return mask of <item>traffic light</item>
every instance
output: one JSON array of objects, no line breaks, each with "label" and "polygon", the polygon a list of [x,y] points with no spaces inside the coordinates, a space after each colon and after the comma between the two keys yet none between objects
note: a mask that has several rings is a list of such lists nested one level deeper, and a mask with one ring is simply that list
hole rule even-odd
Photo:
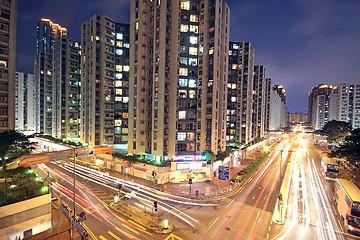
[{"label": "traffic light", "polygon": [[192,184],[192,178],[189,179],[189,184]]},{"label": "traffic light", "polygon": [[154,205],[153,205],[155,209],[156,212],[157,210],[157,201],[154,201]]}]

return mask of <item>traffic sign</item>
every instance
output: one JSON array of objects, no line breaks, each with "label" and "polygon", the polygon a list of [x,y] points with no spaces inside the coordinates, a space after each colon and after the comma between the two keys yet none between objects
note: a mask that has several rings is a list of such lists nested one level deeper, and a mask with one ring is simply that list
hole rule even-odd
[{"label": "traffic sign", "polygon": [[229,167],[223,166],[219,166],[218,171],[218,179],[221,180],[229,181]]}]

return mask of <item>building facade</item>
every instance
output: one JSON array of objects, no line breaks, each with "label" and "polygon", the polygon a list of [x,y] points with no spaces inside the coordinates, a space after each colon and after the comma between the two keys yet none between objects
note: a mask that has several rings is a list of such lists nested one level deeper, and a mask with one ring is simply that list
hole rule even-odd
[{"label": "building facade", "polygon": [[0,131],[4,131],[10,129],[15,129],[15,69],[16,47],[16,35],[17,13],[17,0],[5,0],[1,1],[0,8],[1,12],[0,19],[1,23],[0,32]]},{"label": "building facade", "polygon": [[167,1],[144,1],[132,0],[130,10],[130,42],[135,44],[130,48],[129,109],[129,141],[128,152],[135,154],[147,154],[159,159],[176,155],[193,155],[207,151],[215,152],[226,150],[226,110],[228,49],[230,16],[230,10],[226,4],[221,1],[202,1],[198,0],[184,1],[175,0]]},{"label": "building facade", "polygon": [[35,96],[34,75],[32,74],[27,74],[20,72],[16,72],[15,77],[15,130],[27,130],[34,131],[34,117],[35,119],[34,110],[34,102],[35,104],[34,97]]},{"label": "building facade", "polygon": [[341,84],[338,86],[337,97],[337,105],[336,109],[337,120],[351,123],[352,127],[355,128],[360,128],[360,84]]},{"label": "building facade", "polygon": [[265,133],[265,125],[266,101],[265,103],[266,97],[266,68],[262,65],[255,65],[254,68],[253,94],[253,105],[252,110],[253,108],[252,125],[252,138],[263,138]]},{"label": "building facade", "polygon": [[91,146],[107,144],[113,145],[114,141],[114,101],[115,97],[114,90],[115,58],[115,22],[110,18],[106,16],[101,16],[95,15],[88,21],[83,23],[81,27],[81,44],[82,48],[81,67],[81,115],[80,141]]},{"label": "building facade", "polygon": [[322,84],[320,84],[320,85],[312,88],[312,92],[309,93],[309,121],[311,121],[311,126],[312,126],[314,130],[318,130],[322,128],[330,119],[330,114],[329,116],[330,110],[330,95],[335,92],[332,85]]},{"label": "building facade", "polygon": [[266,87],[265,88],[265,112],[264,129],[265,131],[269,131],[270,125],[270,114],[271,98],[271,94],[273,85],[272,80],[271,78],[266,78],[265,82]]},{"label": "building facade", "polygon": [[129,94],[129,63],[130,29],[130,25],[121,23],[115,23],[115,41],[116,39],[115,48],[115,89],[114,122],[115,127],[114,132],[114,148],[122,152],[127,152],[128,134],[128,128]]},{"label": "building facade", "polygon": [[288,122],[291,123],[299,123],[297,124],[303,123],[307,123],[308,121],[308,114],[300,113],[288,113]]},{"label": "building facade", "polygon": [[50,135],[52,135],[52,122],[53,106],[52,102],[53,92],[53,52],[55,40],[58,39],[67,38],[67,29],[62,27],[48,19],[43,18],[37,25],[37,49],[35,57],[34,73],[35,83],[35,132]]},{"label": "building facade", "polygon": [[53,56],[53,65],[52,98],[52,137],[71,139],[77,141],[79,140],[80,90],[80,64],[81,52],[80,43],[79,43],[68,38],[59,38],[54,41]]},{"label": "building facade", "polygon": [[285,89],[280,85],[274,85],[271,92],[270,111],[269,120],[269,130],[279,130],[287,126],[287,115],[286,96]]},{"label": "building facade", "polygon": [[227,140],[231,142],[250,143],[253,139],[252,120],[253,112],[252,114],[253,104],[254,60],[255,51],[249,42],[230,42],[229,47],[229,70],[228,89],[227,120]]}]

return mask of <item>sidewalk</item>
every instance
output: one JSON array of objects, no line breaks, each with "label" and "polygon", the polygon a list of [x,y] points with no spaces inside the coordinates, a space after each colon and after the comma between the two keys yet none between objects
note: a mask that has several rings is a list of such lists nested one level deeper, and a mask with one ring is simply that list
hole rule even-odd
[{"label": "sidewalk", "polygon": [[81,239],[81,236],[75,230],[75,234],[73,233],[75,237],[76,238],[71,238],[70,229],[70,223],[69,221],[62,212],[60,208],[58,203],[53,202],[51,205],[51,217],[52,221],[51,225],[52,225],[51,229],[48,230],[28,238],[30,240],[41,240],[46,239],[50,240],[67,239]]},{"label": "sidewalk", "polygon": [[[140,184],[157,189],[157,190],[178,195],[185,196],[189,196],[190,191],[190,187],[188,183],[173,183],[169,182],[165,184],[158,185],[153,182],[149,181],[129,175],[125,176],[121,173],[114,171],[110,170],[109,173],[111,176],[119,178],[126,180],[133,181]],[[191,197],[195,196],[197,190],[199,197],[206,192],[206,187],[210,187],[210,195],[220,195],[224,191],[225,191],[234,185],[229,181],[220,180],[215,176],[210,182],[210,180],[202,182],[193,182],[191,188]],[[241,165],[237,165],[231,168],[229,174],[230,179],[243,169],[247,167],[251,162],[253,160],[248,160],[244,161],[243,160]]]}]

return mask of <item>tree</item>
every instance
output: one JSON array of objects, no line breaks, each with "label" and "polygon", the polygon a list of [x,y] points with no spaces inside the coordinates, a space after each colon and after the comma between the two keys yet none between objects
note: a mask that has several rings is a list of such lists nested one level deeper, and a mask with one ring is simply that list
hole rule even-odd
[{"label": "tree", "polygon": [[30,143],[27,136],[14,130],[8,130],[0,133],[0,161],[1,159],[3,169],[6,169],[6,164],[19,157],[23,155],[31,154],[30,153],[30,151],[35,148],[32,147],[32,143]]},{"label": "tree", "polygon": [[328,154],[329,157],[334,157],[345,158],[349,161],[354,162],[360,161],[360,129],[354,129],[345,139],[343,143],[340,145],[341,146],[334,151],[333,151]]},{"label": "tree", "polygon": [[336,141],[338,142],[343,140],[349,133],[352,129],[351,124],[347,122],[341,121],[332,120],[325,124],[321,131],[320,132],[328,135],[328,141]]}]

